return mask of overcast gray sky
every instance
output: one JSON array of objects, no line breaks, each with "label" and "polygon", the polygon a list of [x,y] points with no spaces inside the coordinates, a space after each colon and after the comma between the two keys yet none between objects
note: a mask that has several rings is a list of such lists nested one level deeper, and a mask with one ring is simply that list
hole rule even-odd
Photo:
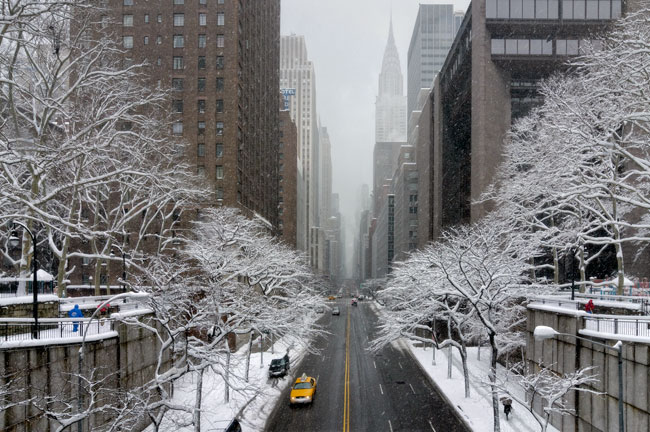
[{"label": "overcast gray sky", "polygon": [[394,36],[399,53],[404,77],[404,89],[406,93],[406,58],[419,4],[455,3],[455,10],[465,10],[470,0],[441,1],[394,0],[282,0],[282,35],[293,34],[305,36],[309,57],[315,65],[317,110],[322,125],[327,127],[332,142],[333,190],[341,195],[341,209],[347,225],[354,222],[357,197],[357,191],[362,183],[372,184],[372,152],[374,144],[374,106],[383,52],[387,41],[390,16],[392,10]]}]

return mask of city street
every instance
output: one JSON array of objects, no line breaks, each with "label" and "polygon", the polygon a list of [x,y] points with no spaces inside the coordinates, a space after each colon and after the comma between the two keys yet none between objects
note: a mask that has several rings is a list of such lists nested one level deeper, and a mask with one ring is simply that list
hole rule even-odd
[{"label": "city street", "polygon": [[[341,316],[333,316],[328,312],[321,318],[321,322],[331,334],[328,338],[319,340],[316,346],[322,351],[315,355],[307,355],[299,365],[292,366],[292,380],[304,373],[317,378],[317,390],[313,405],[289,407],[289,387],[284,393],[270,417],[265,431],[441,431],[450,432],[467,430],[456,417],[453,409],[448,406],[428,380],[408,353],[392,346],[387,347],[376,355],[367,351],[368,342],[373,336],[378,321],[370,301],[359,302],[357,307],[350,306],[350,298],[346,297],[330,304],[340,306]],[[346,387],[346,375],[349,383]]]}]

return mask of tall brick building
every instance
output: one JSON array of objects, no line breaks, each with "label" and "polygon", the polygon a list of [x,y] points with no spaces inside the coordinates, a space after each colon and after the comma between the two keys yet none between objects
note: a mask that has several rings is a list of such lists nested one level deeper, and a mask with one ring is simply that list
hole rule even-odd
[{"label": "tall brick building", "polygon": [[186,158],[214,189],[214,205],[238,206],[259,214],[274,226],[278,227],[279,149],[279,122],[278,100],[280,41],[280,0],[254,1],[250,0],[109,0],[107,9],[116,28],[116,37],[121,38],[127,61],[148,62],[151,83],[173,90],[169,106],[175,117],[171,134],[180,135],[188,142]]}]

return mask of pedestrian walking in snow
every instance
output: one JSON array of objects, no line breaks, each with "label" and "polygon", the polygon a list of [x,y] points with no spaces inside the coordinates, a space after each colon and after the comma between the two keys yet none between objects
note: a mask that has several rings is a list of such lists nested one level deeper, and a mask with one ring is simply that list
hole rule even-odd
[{"label": "pedestrian walking in snow", "polygon": [[[68,316],[71,318],[79,318],[83,317],[83,312],[82,312],[77,304],[75,304],[73,308],[68,312]],[[78,331],[79,323],[80,322],[76,321],[74,322],[73,323],[73,332],[77,332]]]}]

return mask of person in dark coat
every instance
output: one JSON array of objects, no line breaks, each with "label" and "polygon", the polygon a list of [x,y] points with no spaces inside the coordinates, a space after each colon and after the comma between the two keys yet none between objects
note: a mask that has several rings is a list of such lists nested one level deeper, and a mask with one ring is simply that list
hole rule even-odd
[{"label": "person in dark coat", "polygon": [[[68,312],[68,316],[71,318],[79,318],[83,317],[83,312],[82,312],[77,304],[76,303],[73,309],[72,309]],[[78,320],[73,323],[73,332],[77,332],[78,330],[79,324]]]}]

